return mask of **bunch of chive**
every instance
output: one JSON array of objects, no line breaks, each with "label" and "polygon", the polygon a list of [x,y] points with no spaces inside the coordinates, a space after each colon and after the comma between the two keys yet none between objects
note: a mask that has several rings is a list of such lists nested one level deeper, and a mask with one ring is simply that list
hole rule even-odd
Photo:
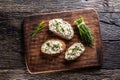
[{"label": "bunch of chive", "polygon": [[83,43],[84,44],[90,47],[94,46],[93,45],[94,38],[93,37],[90,30],[86,24],[85,23],[83,18],[80,18],[76,20],[75,19],[74,24],[77,25],[79,31],[80,37]]},{"label": "bunch of chive", "polygon": [[36,28],[31,34],[32,38],[33,37],[44,27],[44,23],[46,22],[43,21],[39,23]]}]

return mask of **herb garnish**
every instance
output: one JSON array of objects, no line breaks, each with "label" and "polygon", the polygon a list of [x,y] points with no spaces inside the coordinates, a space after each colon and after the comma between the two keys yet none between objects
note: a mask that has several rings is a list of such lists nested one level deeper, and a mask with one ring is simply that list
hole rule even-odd
[{"label": "herb garnish", "polygon": [[55,19],[55,24],[56,30],[60,31],[59,30],[59,21],[58,23]]},{"label": "herb garnish", "polygon": [[47,46],[50,47],[50,43],[46,43]]},{"label": "herb garnish", "polygon": [[81,50],[78,46],[74,46],[76,47],[72,49],[72,52],[75,53],[80,50]]},{"label": "herb garnish", "polygon": [[44,27],[44,23],[46,22],[43,21],[39,23],[36,28],[31,34],[32,38],[33,37]]},{"label": "herb garnish", "polygon": [[61,29],[63,33],[65,31],[62,27]]},{"label": "herb garnish", "polygon": [[60,48],[59,45],[53,45],[52,49],[55,51],[59,49]]},{"label": "herb garnish", "polygon": [[80,18],[76,20],[75,19],[74,24],[77,25],[79,31],[80,37],[83,43],[84,44],[90,47],[94,46],[93,45],[94,38],[93,37],[90,30],[86,24],[85,23],[83,18]]}]

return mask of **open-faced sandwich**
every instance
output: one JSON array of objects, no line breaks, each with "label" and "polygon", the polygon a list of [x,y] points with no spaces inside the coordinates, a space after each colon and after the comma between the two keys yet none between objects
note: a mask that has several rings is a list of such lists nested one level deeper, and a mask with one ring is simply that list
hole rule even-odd
[{"label": "open-faced sandwich", "polygon": [[65,59],[69,61],[77,59],[85,50],[85,48],[83,44],[81,43],[75,43],[69,47],[65,53]]},{"label": "open-faced sandwich", "polygon": [[74,35],[74,31],[70,24],[62,19],[58,19],[60,18],[56,19],[53,19],[49,21],[49,30],[56,34],[57,35],[63,38],[68,40],[72,39]]},{"label": "open-faced sandwich", "polygon": [[41,47],[41,52],[48,55],[53,55],[58,54],[62,52],[66,49],[66,45],[62,40],[54,39],[50,39],[52,40],[48,40],[44,43],[43,44]]}]

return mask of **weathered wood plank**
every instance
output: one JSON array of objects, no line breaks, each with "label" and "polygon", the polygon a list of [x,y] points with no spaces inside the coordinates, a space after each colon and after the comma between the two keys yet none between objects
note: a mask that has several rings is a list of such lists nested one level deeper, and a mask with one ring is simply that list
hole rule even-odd
[{"label": "weathered wood plank", "polygon": [[105,69],[101,70],[92,70],[94,69],[90,70],[84,70],[80,71],[82,70],[76,71],[78,70],[70,71],[62,72],[50,73],[35,75],[28,74],[28,72],[26,70],[22,69],[17,69],[13,70],[9,69],[4,69],[6,70],[0,70],[0,79],[3,80],[120,80],[120,69],[110,70],[103,70]]},{"label": "weathered wood plank", "polygon": [[89,8],[93,8],[99,11],[104,11],[104,5],[103,7],[104,0],[31,0],[33,1],[27,0],[5,0],[3,1],[4,0],[0,1],[0,6],[1,4],[0,9],[0,11],[9,12],[32,12],[36,13],[45,12],[54,12],[58,11],[71,10],[76,9]]},{"label": "weathered wood plank", "polygon": [[119,6],[120,8],[120,1],[118,0],[59,0],[61,1],[55,0],[36,0],[32,1],[28,0],[1,0],[0,3],[0,11],[9,12],[30,12],[34,13],[49,12],[53,12],[60,11],[77,9],[88,8],[93,8],[100,12],[120,12]]},{"label": "weathered wood plank", "polygon": [[1,24],[0,29],[0,54],[1,52],[0,57],[0,67],[3,68],[9,68],[14,67],[15,64],[17,68],[18,67],[25,65],[24,64],[24,57],[20,57],[24,55],[23,51],[22,46],[23,48],[22,44],[22,40],[21,42],[22,37],[21,34],[22,36],[21,28],[21,24],[20,19],[17,19],[10,17],[10,14],[6,15],[7,14],[0,14],[0,26]]},{"label": "weathered wood plank", "polygon": [[119,68],[120,70],[120,41],[104,41],[103,45],[105,46],[103,46],[104,50],[104,60],[102,68],[107,69],[114,69]]},{"label": "weathered wood plank", "polygon": [[120,13],[99,13],[100,19],[101,28],[102,38],[104,40],[120,40]]},{"label": "weathered wood plank", "polygon": [[120,0],[108,0],[108,7],[109,5],[108,10],[111,12],[120,12]]}]

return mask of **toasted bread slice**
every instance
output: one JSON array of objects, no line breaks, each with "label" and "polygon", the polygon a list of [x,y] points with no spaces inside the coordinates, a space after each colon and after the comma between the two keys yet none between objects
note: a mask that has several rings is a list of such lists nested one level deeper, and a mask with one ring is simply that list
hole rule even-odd
[{"label": "toasted bread slice", "polygon": [[53,19],[49,21],[49,30],[53,32],[55,34],[63,38],[68,40],[72,39],[74,35],[74,31],[70,24],[68,22],[58,18],[59,19]]},{"label": "toasted bread slice", "polygon": [[85,50],[85,48],[83,44],[81,43],[75,43],[69,47],[65,53],[65,59],[69,61],[77,59]]},{"label": "toasted bread slice", "polygon": [[62,52],[66,49],[66,45],[62,40],[56,39],[50,39],[52,40],[48,40],[44,43],[43,44],[41,47],[41,52],[48,55],[53,55],[58,54]]}]

